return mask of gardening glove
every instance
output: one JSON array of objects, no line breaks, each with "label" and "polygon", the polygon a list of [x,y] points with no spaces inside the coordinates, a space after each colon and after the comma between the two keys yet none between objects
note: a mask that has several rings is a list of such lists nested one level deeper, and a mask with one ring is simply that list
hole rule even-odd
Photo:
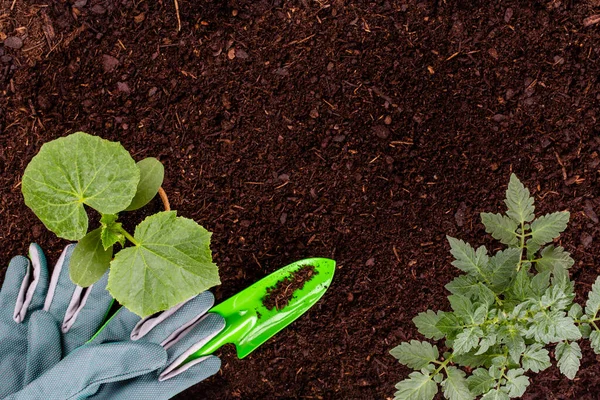
[{"label": "gardening glove", "polygon": [[105,289],[107,276],[86,290],[72,283],[69,277],[68,266],[74,245],[70,245],[65,248],[54,268],[50,283],[46,259],[40,247],[36,243],[29,246],[29,258],[18,256],[12,259],[8,267],[0,295],[0,399],[21,389],[78,347],[88,341],[101,326],[112,303],[112,298]]},{"label": "gardening glove", "polygon": [[214,374],[220,369],[220,358],[210,355],[182,364],[187,358],[220,332],[225,326],[225,321],[219,314],[207,313],[214,303],[214,296],[209,292],[205,292],[188,301],[162,313],[143,319],[122,307],[89,343],[79,348],[53,368],[19,392],[9,396],[7,400],[85,399],[149,399],[154,400],[167,399]]}]

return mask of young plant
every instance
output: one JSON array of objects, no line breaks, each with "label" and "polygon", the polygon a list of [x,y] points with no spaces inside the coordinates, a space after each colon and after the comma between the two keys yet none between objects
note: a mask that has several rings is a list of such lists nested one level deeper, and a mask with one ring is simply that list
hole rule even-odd
[{"label": "young plant", "polygon": [[[45,143],[27,167],[22,180],[22,191],[26,203],[47,228],[61,238],[78,241],[70,260],[70,276],[74,283],[87,287],[98,281],[110,267],[107,289],[116,300],[133,312],[143,317],[169,308],[213,286],[220,284],[217,266],[212,261],[210,246],[211,233],[192,220],[177,216],[175,211],[160,212],[149,216],[136,227],[133,236],[117,222],[119,213],[141,208],[156,196],[164,178],[164,168],[156,158],[147,158],[136,163],[120,143],[106,140],[80,132]],[[100,227],[88,232],[88,216],[85,205],[101,213]],[[115,246],[121,246],[121,251],[115,251]],[[125,248],[127,240],[133,245]]]},{"label": "young plant", "polygon": [[[444,339],[447,350],[440,359],[438,346],[414,340],[400,344],[390,352],[401,363],[415,370],[409,377],[396,385],[395,400],[429,400],[434,398],[440,384],[445,398],[455,400],[469,400],[481,395],[484,400],[502,400],[522,396],[529,385],[528,371],[536,373],[551,367],[549,348],[553,348],[559,370],[570,379],[574,378],[580,366],[581,350],[577,341],[583,337],[589,339],[595,352],[600,355],[600,330],[598,325],[600,305],[600,277],[593,286],[584,309],[573,301],[574,293],[568,270],[575,262],[562,247],[551,244],[566,227],[569,219],[569,212],[557,212],[534,218],[534,198],[513,173],[506,194],[507,215],[484,213],[480,214],[486,231],[507,247],[490,256],[484,246],[475,249],[461,240],[448,237],[454,259],[452,264],[465,273],[445,286],[452,294],[448,297],[452,311],[422,312],[412,320],[421,334],[427,338],[437,340]],[[469,376],[459,367],[466,367]]]}]

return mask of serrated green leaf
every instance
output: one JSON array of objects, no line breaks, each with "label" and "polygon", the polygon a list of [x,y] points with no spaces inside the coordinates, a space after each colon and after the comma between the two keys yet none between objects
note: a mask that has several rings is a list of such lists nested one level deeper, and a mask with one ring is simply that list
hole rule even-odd
[{"label": "serrated green leaf", "polygon": [[448,299],[456,317],[465,321],[471,322],[473,313],[473,305],[469,298],[464,296],[456,295],[449,295]]},{"label": "serrated green leaf", "polygon": [[553,271],[557,268],[568,269],[574,264],[574,260],[570,257],[570,253],[566,252],[563,247],[555,247],[552,245],[546,247],[542,250],[540,254],[541,258],[537,260],[537,267],[539,271],[549,270]]},{"label": "serrated green leaf", "polygon": [[511,174],[510,180],[506,194],[506,198],[505,202],[508,208],[507,215],[519,224],[532,221],[534,217],[534,200],[529,191],[518,179],[515,174]]},{"label": "serrated green leaf", "polygon": [[535,343],[527,348],[522,357],[522,365],[525,370],[530,370],[536,373],[544,370],[551,366],[550,358],[549,353],[540,343]]},{"label": "serrated green leaf", "polygon": [[506,387],[508,390],[508,395],[511,397],[521,397],[525,392],[530,383],[528,377],[523,374],[524,370],[520,368],[516,369],[509,369],[506,375],[507,377]]},{"label": "serrated green leaf", "polygon": [[447,336],[451,337],[457,332],[462,330],[462,325],[460,320],[451,312],[445,312],[444,314],[436,324],[436,327]]},{"label": "serrated green leaf", "polygon": [[117,243],[124,247],[125,241],[125,237],[122,231],[122,224],[116,222],[117,218],[117,215],[111,214],[107,214],[102,216],[101,221],[101,238],[103,246],[105,250]]},{"label": "serrated green leaf", "polygon": [[435,365],[430,363],[426,366],[422,368],[421,367],[421,372],[425,375],[430,375],[435,371],[436,367]]},{"label": "serrated green leaf", "polygon": [[482,246],[476,250],[469,244],[464,242],[464,241],[447,236],[449,242],[451,247],[451,253],[455,258],[452,265],[461,270],[475,276],[485,276],[485,272],[489,259],[486,248]]},{"label": "serrated green leaf", "polygon": [[460,275],[452,280],[452,281],[445,285],[445,288],[453,294],[466,296],[467,297],[471,297],[476,291],[479,283],[477,279],[473,276],[469,275]]},{"label": "serrated green leaf", "polygon": [[461,366],[468,367],[472,368],[480,366],[488,366],[491,362],[491,357],[486,354],[477,355],[471,352],[459,355],[454,355],[453,360],[456,364]]},{"label": "serrated green leaf", "polygon": [[530,326],[525,337],[533,338],[538,342],[546,344],[557,342],[563,340],[577,340],[581,338],[581,333],[575,324],[572,318],[566,316],[564,311],[548,311],[542,310],[534,315]]},{"label": "serrated green leaf", "polygon": [[492,389],[481,398],[481,400],[508,400],[510,399],[509,395],[505,392],[501,390],[497,389]]},{"label": "serrated green leaf", "polygon": [[530,239],[526,241],[526,250],[527,260],[531,260],[535,259],[535,254],[540,250],[541,246],[535,242]]},{"label": "serrated green leaf", "polygon": [[592,348],[596,354],[600,354],[600,333],[598,330],[595,330],[591,331],[589,337],[591,349]]},{"label": "serrated green leaf", "polygon": [[561,372],[571,380],[574,378],[580,367],[580,360],[582,356],[581,350],[577,342],[567,343],[569,342],[561,342],[556,345],[555,356],[557,360],[557,364]]},{"label": "serrated green leaf", "polygon": [[592,330],[591,326],[589,324],[585,323],[581,323],[579,326],[579,329],[583,338],[589,338],[591,334]]},{"label": "serrated green leaf", "polygon": [[477,307],[473,314],[473,319],[472,317],[473,324],[483,324],[487,316],[488,312],[488,308],[487,304],[484,304],[478,307]]},{"label": "serrated green leaf", "polygon": [[211,233],[192,220],[177,216],[175,211],[159,212],[147,218],[137,226],[134,236],[137,245],[120,250],[112,262],[107,289],[116,300],[133,312],[143,317],[172,307],[220,283],[217,266],[212,262],[212,254],[209,246]]},{"label": "serrated green leaf", "polygon": [[460,355],[468,352],[479,345],[479,341],[483,336],[483,332],[481,328],[477,327],[471,327],[466,329],[459,333],[453,343],[454,354]]},{"label": "serrated green leaf", "polygon": [[470,391],[465,378],[465,373],[461,370],[455,367],[446,367],[447,377],[442,383],[443,392],[446,399],[451,400],[471,400],[476,398]]},{"label": "serrated green leaf", "polygon": [[140,171],[140,178],[135,195],[128,207],[127,206],[126,211],[130,211],[138,209],[149,203],[156,195],[163,182],[164,176],[164,166],[155,158],[149,157],[138,162],[137,165]]},{"label": "serrated green leaf", "polygon": [[498,332],[498,336],[500,341],[505,344],[509,352],[511,358],[515,363],[519,363],[521,355],[526,349],[525,341],[523,337],[523,333],[517,326],[513,325],[507,325],[501,327]]},{"label": "serrated green leaf", "polygon": [[444,337],[444,333],[437,328],[436,325],[443,316],[445,314],[439,310],[437,313],[431,310],[427,310],[426,312],[421,312],[412,320],[419,332],[429,339],[433,339],[438,340]]},{"label": "serrated green leaf", "polygon": [[518,238],[516,232],[518,225],[514,220],[509,217],[500,214],[486,213],[481,213],[482,222],[486,228],[486,232],[492,235],[492,237],[509,246],[516,246],[518,243]]},{"label": "serrated green leaf", "polygon": [[426,367],[430,363],[436,361],[439,356],[438,348],[427,342],[420,342],[412,339],[411,341],[402,343],[390,351],[390,354],[396,358],[401,363],[413,369],[418,370]]},{"label": "serrated green leaf", "polygon": [[69,265],[69,271],[71,280],[76,284],[83,287],[90,286],[100,279],[108,269],[112,258],[113,252],[112,246],[105,250],[100,237],[101,233],[101,227],[90,232],[79,241],[72,253]]},{"label": "serrated green leaf", "polygon": [[574,283],[570,281],[569,272],[565,269],[558,267],[554,269],[551,281],[551,286],[555,286],[560,288],[565,294],[570,295],[574,295]]},{"label": "serrated green leaf", "polygon": [[531,240],[539,245],[543,245],[552,242],[552,240],[556,238],[566,229],[570,216],[570,212],[564,211],[566,212],[557,212],[545,215],[538,218],[531,223]]},{"label": "serrated green leaf", "polygon": [[88,218],[84,204],[104,214],[115,214],[125,209],[130,203],[134,195],[139,179],[139,170],[129,154],[120,143],[106,140],[80,132],[45,143],[39,152],[28,165],[22,178],[22,190],[26,203],[47,228],[60,237],[70,240],[78,240],[85,236],[88,228]]},{"label": "serrated green leaf", "polygon": [[496,383],[496,379],[489,375],[488,371],[483,368],[479,368],[473,371],[472,375],[467,378],[468,387],[471,393],[476,396],[483,394],[487,392],[494,387]]},{"label": "serrated green leaf", "polygon": [[595,282],[592,286],[592,290],[588,293],[588,299],[586,302],[585,313],[591,318],[595,318],[600,310],[600,277],[598,277]]},{"label": "serrated green leaf", "polygon": [[574,295],[565,293],[562,287],[558,286],[552,286],[547,289],[542,297],[540,302],[543,307],[547,308],[551,308],[554,310],[565,310],[572,302]]},{"label": "serrated green leaf", "polygon": [[476,287],[473,296],[475,299],[487,305],[488,307],[494,304],[496,298],[495,293],[484,284],[480,282]]},{"label": "serrated green leaf", "polygon": [[574,319],[579,319],[583,314],[583,310],[581,306],[577,303],[573,303],[568,312],[568,316]]},{"label": "serrated green leaf", "polygon": [[409,375],[409,379],[403,380],[396,385],[397,392],[395,394],[394,400],[432,400],[438,392],[438,387],[436,383],[432,381],[430,376],[423,375],[421,372],[414,372]]},{"label": "serrated green leaf", "polygon": [[545,293],[548,288],[550,284],[550,274],[551,274],[549,270],[538,273],[531,280],[531,288],[535,296],[539,298]]},{"label": "serrated green leaf", "polygon": [[479,344],[479,348],[475,355],[479,355],[483,354],[491,347],[497,344],[497,335],[493,333],[488,333],[484,335],[481,339]]},{"label": "serrated green leaf", "polygon": [[517,267],[521,258],[521,251],[517,248],[510,248],[503,251],[498,251],[494,256],[490,258],[489,265],[490,275],[489,273],[489,278],[494,290],[499,293],[505,290],[509,285],[517,273]]},{"label": "serrated green leaf", "polygon": [[532,296],[531,286],[530,284],[531,280],[528,273],[526,268],[522,267],[517,273],[515,277],[511,286],[510,291],[514,298],[521,301],[525,301]]}]

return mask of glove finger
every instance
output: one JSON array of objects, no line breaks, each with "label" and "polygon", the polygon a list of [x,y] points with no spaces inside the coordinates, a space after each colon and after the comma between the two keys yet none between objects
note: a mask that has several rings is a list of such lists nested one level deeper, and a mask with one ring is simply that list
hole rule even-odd
[{"label": "glove finger", "polygon": [[[44,306],[44,309],[54,316],[57,321],[64,321],[66,313],[75,292],[78,287],[70,280],[68,266],[75,244],[66,246],[54,267],[48,290],[48,292]],[[82,292],[82,287],[78,289]]]},{"label": "glove finger", "polygon": [[147,374],[163,367],[167,357],[165,350],[156,344],[144,342],[130,343],[111,343],[83,346],[64,359],[47,372],[20,391],[6,398],[12,400],[35,400],[85,398],[97,392],[99,386],[107,383],[123,381]]},{"label": "glove finger", "polygon": [[225,328],[225,320],[221,315],[214,313],[207,313],[203,318],[187,328],[178,335],[173,337],[168,342],[160,344],[167,350],[169,366],[160,374],[160,379],[167,379],[180,373],[181,366],[185,361],[189,357],[200,349],[215,336]]},{"label": "glove finger", "polygon": [[[109,310],[114,300],[106,290],[108,276],[107,272],[100,280],[86,290],[83,297],[74,296],[65,314],[65,318],[62,324],[61,329],[64,334],[63,339],[63,348],[65,355],[69,353],[89,340],[99,329],[102,325]],[[74,293],[77,294],[78,290]]]},{"label": "glove finger", "polygon": [[129,341],[131,333],[134,328],[141,318],[124,307],[121,307],[109,320],[92,339],[89,343],[100,343],[120,341]]},{"label": "glove finger", "polygon": [[15,257],[11,260],[0,295],[0,313],[5,313],[12,312],[12,318],[17,322],[23,322],[26,316],[28,310],[35,310],[41,307],[46,294],[48,274],[45,257],[40,247],[35,244],[31,244],[29,248],[29,253],[31,261],[22,256]]},{"label": "glove finger", "polygon": [[214,304],[214,297],[212,293],[206,291],[189,300],[170,309],[159,314],[142,319],[135,327],[131,333],[131,339],[136,340],[143,339],[155,343],[162,343],[172,336],[176,336],[181,332],[197,322]]},{"label": "glove finger", "polygon": [[145,375],[120,385],[112,384],[102,386],[99,391],[87,399],[94,400],[129,399],[142,400],[156,400],[169,399],[175,396],[179,393],[217,373],[221,367],[221,363],[220,359],[214,356],[208,356],[197,360],[193,363],[186,364],[186,368],[181,370],[179,374],[163,381],[158,380],[155,373]]},{"label": "glove finger", "polygon": [[29,271],[29,260],[22,256],[16,256],[10,261],[0,293],[0,313],[8,319],[12,318],[22,285]]},{"label": "glove finger", "polygon": [[31,261],[33,273],[33,281],[27,291],[26,298],[26,304],[29,298],[30,300],[27,308],[32,311],[38,310],[42,308],[46,297],[48,286],[48,272],[47,261],[43,251],[39,245],[32,243],[29,248],[29,257]]},{"label": "glove finger", "polygon": [[58,323],[51,315],[44,311],[38,310],[32,314],[28,324],[27,343],[26,367],[24,379],[24,386],[36,379],[41,375],[60,361],[62,357],[61,344],[61,333]]}]

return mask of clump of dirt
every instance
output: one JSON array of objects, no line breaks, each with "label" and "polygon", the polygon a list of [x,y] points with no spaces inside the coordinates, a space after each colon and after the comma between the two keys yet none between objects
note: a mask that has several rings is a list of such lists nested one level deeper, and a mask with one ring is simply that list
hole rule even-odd
[{"label": "clump of dirt", "polygon": [[305,265],[284,279],[280,281],[274,286],[267,289],[267,294],[263,300],[263,305],[269,310],[275,309],[280,310],[286,307],[289,303],[296,291],[302,289],[307,281],[308,281],[318,273],[313,265]]}]

